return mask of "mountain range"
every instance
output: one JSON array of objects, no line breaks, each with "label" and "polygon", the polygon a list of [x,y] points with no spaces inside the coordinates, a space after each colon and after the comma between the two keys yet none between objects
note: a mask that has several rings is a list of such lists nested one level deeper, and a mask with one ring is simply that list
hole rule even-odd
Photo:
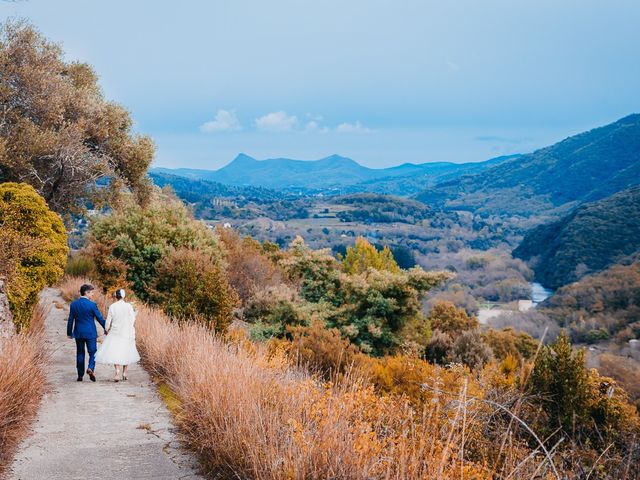
[{"label": "mountain range", "polygon": [[503,162],[474,175],[465,175],[437,184],[416,195],[417,199],[430,204],[438,204],[455,209],[468,209],[481,212],[522,214],[529,215],[561,208],[566,210],[583,202],[601,199],[628,187],[640,184],[640,114],[632,114],[613,123],[568,138],[551,146]]},{"label": "mountain range", "polygon": [[501,157],[481,162],[458,163],[446,162],[432,162],[420,164],[405,163],[394,167],[376,169],[366,167],[349,158],[337,155],[333,155],[319,160],[310,161],[281,158],[258,160],[245,154],[239,154],[232,162],[217,170],[203,170],[183,168],[174,169],[160,168],[151,168],[151,174],[168,174],[198,180],[212,181],[228,185],[262,187],[274,189],[336,189],[344,192],[367,191],[405,195],[417,192],[441,179],[449,179],[465,174],[476,173],[515,156]]}]

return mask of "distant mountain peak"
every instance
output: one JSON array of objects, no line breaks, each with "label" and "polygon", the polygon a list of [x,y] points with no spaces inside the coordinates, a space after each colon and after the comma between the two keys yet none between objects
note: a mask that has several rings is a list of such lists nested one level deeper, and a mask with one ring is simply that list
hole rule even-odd
[{"label": "distant mountain peak", "polygon": [[389,179],[406,175],[417,175],[433,177],[470,168],[477,171],[476,164],[456,164],[443,162],[427,163],[419,165],[407,163],[397,167],[383,168],[372,168],[365,166],[350,158],[337,154],[333,154],[317,160],[304,160],[285,158],[256,159],[244,153],[239,153],[231,162],[216,170],[210,171],[202,171],[191,169],[154,169],[155,172],[165,173],[217,182],[227,185],[246,186],[256,186],[277,189],[287,188],[332,189],[349,187],[352,191],[369,190],[366,186],[355,186],[363,182],[367,182],[385,178]]},{"label": "distant mountain peak", "polygon": [[258,161],[258,160],[244,153],[239,153],[234,159],[231,163],[253,163]]},{"label": "distant mountain peak", "polygon": [[336,154],[333,154],[329,156],[317,161],[318,162],[328,163],[338,165],[357,165],[364,168],[368,167],[364,167],[353,159]]},{"label": "distant mountain peak", "polygon": [[344,160],[355,161],[347,157],[337,154],[334,153],[334,154],[328,156],[322,159],[325,160]]}]

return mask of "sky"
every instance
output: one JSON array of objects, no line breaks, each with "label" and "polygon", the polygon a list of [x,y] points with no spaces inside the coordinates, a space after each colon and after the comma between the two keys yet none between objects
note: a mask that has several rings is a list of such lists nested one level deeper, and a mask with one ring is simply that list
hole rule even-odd
[{"label": "sky", "polygon": [[640,3],[636,0],[295,0],[193,0],[180,2],[164,0],[22,0],[0,3],[0,16],[26,18],[50,39],[62,44],[67,59],[88,62],[95,68],[106,97],[129,108],[137,131],[152,136],[157,146],[155,166],[217,169],[242,152],[259,159],[279,157],[317,159],[337,153],[374,168],[410,162],[449,161],[479,161],[505,154],[529,152],[585,130],[609,123],[640,109]]}]

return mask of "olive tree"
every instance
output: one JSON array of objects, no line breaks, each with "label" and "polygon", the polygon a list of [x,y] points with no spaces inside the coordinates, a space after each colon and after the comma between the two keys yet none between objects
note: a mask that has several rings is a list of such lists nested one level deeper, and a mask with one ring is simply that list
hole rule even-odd
[{"label": "olive tree", "polygon": [[[82,208],[80,200],[91,197],[110,198],[125,186],[136,193],[140,201],[145,200],[150,188],[146,173],[154,154],[154,146],[149,137],[137,135],[132,130],[132,118],[123,107],[104,98],[93,69],[85,63],[64,61],[62,47],[47,40],[32,26],[23,22],[8,22],[0,27],[0,181],[24,182],[33,186],[53,210],[64,213]],[[96,189],[96,182],[102,178],[108,178],[108,188]]]}]

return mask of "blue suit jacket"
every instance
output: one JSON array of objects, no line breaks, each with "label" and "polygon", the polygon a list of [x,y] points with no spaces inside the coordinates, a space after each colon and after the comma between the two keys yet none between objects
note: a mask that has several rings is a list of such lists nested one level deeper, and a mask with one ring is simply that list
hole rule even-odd
[{"label": "blue suit jacket", "polygon": [[105,329],[105,321],[96,304],[92,301],[85,297],[81,297],[71,303],[67,327],[67,335],[74,338],[89,339],[93,339],[97,338],[97,330],[95,324],[94,319],[98,320],[103,329]]}]

